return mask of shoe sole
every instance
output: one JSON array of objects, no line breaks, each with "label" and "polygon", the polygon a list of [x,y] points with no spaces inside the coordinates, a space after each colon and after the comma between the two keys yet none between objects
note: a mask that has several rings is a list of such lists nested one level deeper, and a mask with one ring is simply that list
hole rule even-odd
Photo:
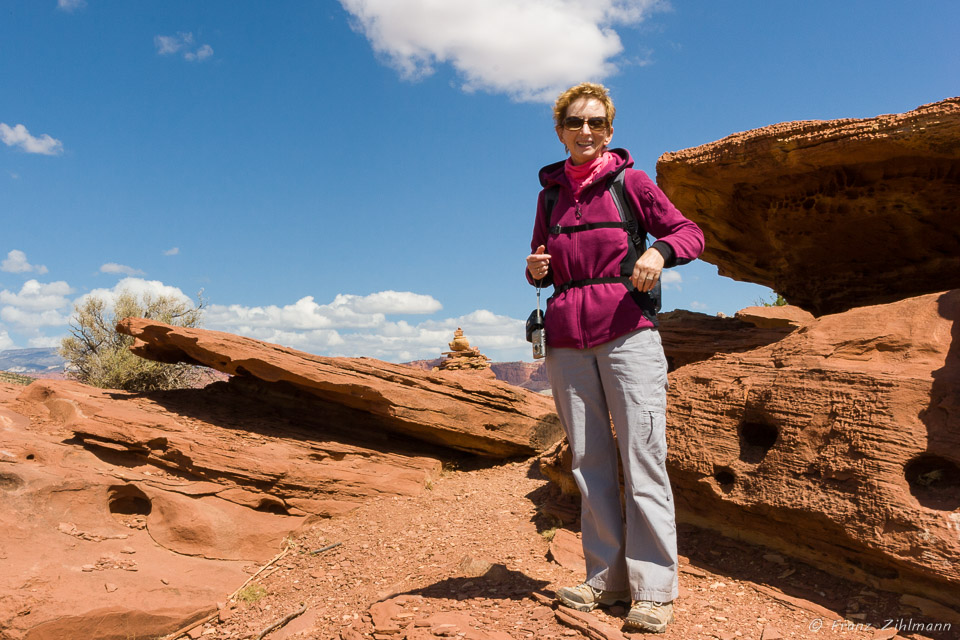
[{"label": "shoe sole", "polygon": [[570,600],[566,598],[561,594],[557,594],[556,597],[560,604],[572,609],[583,612],[590,612],[599,606],[610,607],[619,604],[627,604],[627,600],[616,600],[608,602],[602,601],[591,603],[581,603]]},{"label": "shoe sole", "polygon": [[670,623],[674,622],[675,618],[672,614],[669,619],[659,624],[654,624],[631,620],[627,618],[624,623],[624,626],[629,629],[651,633],[664,633]]}]

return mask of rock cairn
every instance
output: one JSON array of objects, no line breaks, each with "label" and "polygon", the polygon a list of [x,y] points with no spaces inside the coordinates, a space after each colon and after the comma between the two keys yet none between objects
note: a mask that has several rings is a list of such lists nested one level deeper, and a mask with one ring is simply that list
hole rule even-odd
[{"label": "rock cairn", "polygon": [[488,357],[480,353],[479,348],[470,346],[468,339],[464,336],[462,328],[458,327],[455,332],[453,341],[448,344],[451,351],[443,352],[444,358],[437,368],[441,370],[456,370],[479,371],[489,370],[490,366]]}]

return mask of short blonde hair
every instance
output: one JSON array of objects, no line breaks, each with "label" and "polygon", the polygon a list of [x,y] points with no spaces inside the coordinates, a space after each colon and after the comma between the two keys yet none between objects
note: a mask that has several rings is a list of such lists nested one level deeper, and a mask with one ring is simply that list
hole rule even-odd
[{"label": "short blonde hair", "polygon": [[604,105],[608,122],[608,126],[612,126],[615,114],[615,107],[606,87],[597,83],[583,82],[568,89],[559,95],[553,108],[553,113],[556,127],[560,128],[570,104],[580,98],[585,97],[595,98]]}]

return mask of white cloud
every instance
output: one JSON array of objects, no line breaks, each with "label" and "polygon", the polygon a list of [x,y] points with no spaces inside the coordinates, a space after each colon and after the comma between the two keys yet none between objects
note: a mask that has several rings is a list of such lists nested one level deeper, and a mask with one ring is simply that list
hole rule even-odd
[{"label": "white cloud", "polygon": [[138,298],[148,295],[154,298],[163,296],[189,303],[195,302],[177,287],[166,285],[157,280],[150,281],[132,277],[128,277],[121,280],[110,289],[102,288],[95,289],[81,296],[74,301],[76,307],[84,304],[89,297],[99,297],[107,304],[112,306],[121,293],[127,292]]},{"label": "white cloud", "polygon": [[430,296],[408,292],[385,291],[363,296],[340,294],[329,304],[319,305],[312,296],[307,296],[290,305],[257,307],[210,305],[207,310],[207,322],[212,325],[248,330],[269,328],[287,330],[325,330],[341,328],[369,328],[383,326],[386,322],[385,314],[431,314],[441,309],[442,305]]},{"label": "white cloud", "polygon": [[48,327],[59,326],[65,326],[69,320],[69,315],[61,313],[52,309],[41,311],[30,311],[11,306],[8,306],[0,308],[0,319],[4,322],[24,328],[34,328],[44,326]]},{"label": "white cloud", "polygon": [[387,314],[430,314],[442,309],[442,304],[431,296],[407,292],[388,291],[378,292],[364,297],[342,294],[337,296],[333,304],[348,306],[360,313],[377,312]]},{"label": "white cloud", "polygon": [[7,331],[0,329],[0,351],[11,349],[15,347],[15,343],[10,337]]},{"label": "white cloud", "polygon": [[110,262],[112,263],[106,263],[101,266],[99,270],[102,273],[128,275],[126,276],[144,275],[144,272],[129,266]]},{"label": "white cloud", "polygon": [[187,60],[192,61],[198,60],[202,61],[212,56],[214,52],[211,46],[207,44],[204,44],[195,51],[197,52],[185,52],[183,57]]},{"label": "white cloud", "polygon": [[68,307],[71,303],[66,296],[74,292],[66,282],[60,281],[44,284],[32,279],[23,284],[19,293],[14,293],[7,290],[0,291],[0,305],[5,305],[4,310],[11,308],[23,309],[33,312],[40,312]]},{"label": "white cloud", "polygon": [[170,55],[180,53],[185,60],[192,61],[202,61],[211,57],[214,52],[212,47],[208,44],[202,44],[198,48],[194,48],[194,35],[190,32],[180,32],[175,36],[169,36],[159,35],[155,36],[154,41],[155,46],[159,55]]},{"label": "white cloud", "polygon": [[165,256],[171,256],[178,255],[179,253],[179,249],[178,247],[174,247],[170,249],[163,252],[164,257]]},{"label": "white cloud", "polygon": [[205,326],[317,354],[352,357],[366,356],[392,361],[435,358],[446,350],[456,328],[462,327],[471,341],[491,357],[504,355],[513,360],[524,358],[529,350],[523,336],[523,321],[479,310],[463,316],[439,320],[429,319],[419,324],[389,320],[388,315],[432,314],[442,309],[441,303],[431,296],[409,292],[384,291],[362,296],[339,293],[330,304],[318,304],[310,295],[285,306],[248,307],[240,305],[211,305],[206,308]]},{"label": "white cloud", "polygon": [[353,16],[355,28],[366,36],[374,49],[406,78],[415,79],[433,74],[437,64],[451,64],[461,76],[463,89],[506,93],[520,100],[551,101],[560,89],[584,80],[600,80],[615,73],[618,69],[613,59],[624,51],[621,39],[613,27],[637,25],[650,13],[668,7],[663,0],[484,0],[341,0],[343,7]]},{"label": "white cloud", "polygon": [[22,123],[12,127],[0,121],[0,139],[8,146],[17,146],[26,152],[47,155],[60,155],[63,150],[62,142],[46,134],[36,137],[30,134],[26,127]]},{"label": "white cloud", "polygon": [[692,301],[690,304],[691,309],[701,311],[708,309],[708,305],[704,303],[697,301]]},{"label": "white cloud", "polygon": [[681,284],[682,282],[682,276],[680,272],[675,270],[665,270],[661,272],[661,281],[663,289],[672,290],[682,290]]},{"label": "white cloud", "polygon": [[72,12],[78,9],[85,8],[87,4],[86,0],[58,0],[58,9],[68,12]]},{"label": "white cloud", "polygon": [[[523,339],[523,321],[483,310],[448,318],[428,317],[443,308],[432,296],[410,292],[382,291],[363,296],[340,293],[328,304],[318,304],[310,295],[288,305],[256,307],[237,305],[210,305],[205,309],[204,328],[224,331],[321,355],[376,358],[397,362],[440,357],[447,349],[456,328],[462,327],[471,344],[495,360],[530,359],[529,346]],[[111,308],[122,291],[140,297],[147,294],[153,297],[166,296],[192,304],[196,303],[178,288],[159,282],[128,276],[110,288],[98,288],[71,300],[72,288],[65,282],[41,283],[30,279],[18,292],[0,291],[0,329],[0,345],[57,346],[74,307],[83,305],[91,296],[99,297]],[[414,323],[394,316],[428,315],[422,322]]]},{"label": "white cloud", "polygon": [[29,339],[28,344],[29,348],[55,348],[60,347],[63,337],[55,337],[39,336]]},{"label": "white cloud", "polygon": [[42,265],[31,265],[27,260],[26,255],[23,251],[17,250],[11,250],[8,254],[6,259],[0,262],[0,271],[12,273],[20,273],[35,272],[42,275],[48,272],[47,267]]}]

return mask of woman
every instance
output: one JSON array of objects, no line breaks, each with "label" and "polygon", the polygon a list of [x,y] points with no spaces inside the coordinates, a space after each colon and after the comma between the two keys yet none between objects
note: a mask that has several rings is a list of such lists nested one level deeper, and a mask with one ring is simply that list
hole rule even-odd
[{"label": "woman", "polygon": [[[703,235],[698,226],[683,216],[644,172],[632,169],[632,159],[625,149],[610,149],[615,109],[605,86],[585,82],[560,94],[554,107],[555,129],[570,158],[540,169],[541,192],[526,273],[530,284],[555,286],[545,317],[546,368],[560,419],[571,447],[573,474],[582,495],[582,540],[587,570],[586,582],[557,590],[559,603],[583,611],[622,601],[633,603],[624,624],[631,629],[662,633],[673,619],[672,602],[678,595],[676,533],[673,499],[665,464],[666,362],[656,325],[658,284],[662,269],[694,260],[703,251]],[[626,203],[644,230],[658,239],[648,250],[636,250],[628,232],[617,224],[622,219],[608,184],[621,172]],[[626,527],[622,518],[617,461],[618,446],[623,465],[626,500]],[[609,428],[611,416],[617,440]]]}]

